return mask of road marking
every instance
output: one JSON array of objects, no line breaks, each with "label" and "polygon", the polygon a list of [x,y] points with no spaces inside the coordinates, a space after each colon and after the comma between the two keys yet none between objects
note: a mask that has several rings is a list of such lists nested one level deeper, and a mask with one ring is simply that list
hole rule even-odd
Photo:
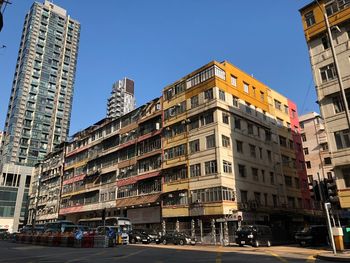
[{"label": "road marking", "polygon": [[314,263],[316,261],[317,253],[316,255],[312,255],[308,257],[307,258],[306,262],[309,263]]},{"label": "road marking", "polygon": [[76,262],[80,262],[80,261],[91,257],[92,256],[98,256],[102,255],[106,253],[106,251],[103,251],[101,252],[87,255],[83,257],[76,258],[71,260],[65,261],[67,263]]},{"label": "road marking", "polygon": [[145,249],[141,250],[131,253],[127,255],[116,258],[119,260],[119,259],[128,258],[128,257],[136,255],[145,251],[149,249]]},{"label": "road marking", "polygon": [[266,252],[275,257],[282,262],[287,263],[289,262],[285,259],[281,257],[277,254],[270,252]]}]

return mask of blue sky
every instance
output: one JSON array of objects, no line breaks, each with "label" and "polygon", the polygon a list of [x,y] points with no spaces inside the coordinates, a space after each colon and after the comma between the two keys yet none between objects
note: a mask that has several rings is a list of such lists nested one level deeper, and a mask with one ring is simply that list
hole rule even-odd
[{"label": "blue sky", "polygon": [[[299,109],[299,114],[318,110],[308,54],[298,10],[312,0],[256,0],[250,1],[228,0],[178,0],[174,1],[154,0],[107,0],[103,1],[81,0],[57,0],[53,2],[66,9],[71,17],[79,21],[82,25],[76,76],[70,135],[103,118],[106,114],[106,104],[113,82],[126,76],[134,80],[137,104],[140,105],[160,95],[162,88],[212,60],[227,60],[269,86],[296,102]],[[27,0],[13,0],[4,13],[5,24],[0,36],[0,46],[7,45],[0,52],[0,129],[3,129],[24,18],[33,1]]]}]

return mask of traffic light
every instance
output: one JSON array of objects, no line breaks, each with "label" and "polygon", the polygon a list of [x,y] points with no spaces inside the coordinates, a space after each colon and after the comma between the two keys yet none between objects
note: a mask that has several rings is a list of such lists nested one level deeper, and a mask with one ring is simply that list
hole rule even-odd
[{"label": "traffic light", "polygon": [[333,203],[337,203],[339,200],[339,198],[337,194],[337,188],[336,183],[334,179],[330,178],[331,179],[324,179],[324,183],[326,187],[326,200],[327,200]]},{"label": "traffic light", "polygon": [[313,179],[312,186],[312,190],[314,193],[314,199],[317,201],[321,201],[321,197],[319,189],[319,185],[318,181],[314,180]]}]

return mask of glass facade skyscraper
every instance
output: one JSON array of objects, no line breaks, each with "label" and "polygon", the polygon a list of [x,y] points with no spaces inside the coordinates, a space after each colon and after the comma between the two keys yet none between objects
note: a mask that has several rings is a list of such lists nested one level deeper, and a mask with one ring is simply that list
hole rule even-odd
[{"label": "glass facade skyscraper", "polygon": [[21,165],[33,166],[38,160],[42,160],[46,153],[50,152],[54,146],[65,140],[68,134],[73,95],[73,89],[76,67],[80,29],[80,24],[68,16],[66,11],[46,0],[43,4],[35,2],[25,18],[18,56],[5,125],[4,143],[2,152],[3,158],[3,163],[15,163]]},{"label": "glass facade skyscraper", "polygon": [[78,48],[80,33],[80,23],[70,18],[66,10],[46,0],[42,3],[34,2],[25,18],[14,76],[6,119],[1,149],[0,170],[0,229],[7,229],[11,232],[17,231],[25,222],[28,203],[28,194],[34,165],[43,160],[45,155],[53,150],[55,146],[66,140],[69,130]]}]

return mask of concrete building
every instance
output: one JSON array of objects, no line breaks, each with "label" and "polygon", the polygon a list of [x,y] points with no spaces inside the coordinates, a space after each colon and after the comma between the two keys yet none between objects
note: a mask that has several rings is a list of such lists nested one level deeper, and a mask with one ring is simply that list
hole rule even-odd
[{"label": "concrete building", "polygon": [[[44,3],[35,2],[25,17],[21,40],[8,109],[6,117],[0,167],[4,179],[8,178],[10,174],[14,176],[19,175],[24,182],[27,175],[31,175],[34,165],[43,159],[46,154],[54,150],[55,146],[66,140],[68,135],[72,104],[74,82],[80,33],[80,24],[71,18],[64,9],[45,0]],[[18,222],[22,223],[23,217],[18,219],[24,200],[17,200],[16,205],[0,205],[0,218],[15,216],[12,230],[17,232]],[[17,196],[24,196],[22,192],[24,188],[19,186]],[[12,211],[9,213],[1,213],[2,209]],[[13,183],[10,187],[16,187]],[[8,189],[9,193],[14,189]]]},{"label": "concrete building", "polygon": [[290,234],[317,212],[312,211],[299,129],[299,121],[295,104],[283,96],[227,62],[211,62],[163,89],[161,98],[156,99],[118,118],[106,118],[73,136],[66,146],[60,210],[58,215],[77,222],[81,219],[100,218],[102,210],[106,207],[107,217],[128,216],[136,227],[157,228],[165,227],[170,230],[177,228],[190,229],[192,222],[200,220],[206,230],[214,218],[218,221],[228,218],[231,228],[236,227],[240,216],[248,223],[273,224],[280,233]]},{"label": "concrete building", "polygon": [[125,79],[120,80],[113,84],[111,96],[108,100],[107,107],[107,117],[112,117],[114,118],[119,117],[135,109],[136,103],[134,93],[134,81],[127,78],[123,78]]},{"label": "concrete building", "polygon": [[[349,58],[350,54],[349,43],[350,37],[349,33],[350,27],[350,2],[342,0],[329,1],[319,0],[320,6],[314,1],[304,7],[300,10],[313,73],[321,114],[323,118],[333,165],[341,208],[350,208],[350,144],[349,123],[345,111],[344,102],[337,76],[341,75],[341,82],[344,88],[346,97],[346,101],[350,102],[349,98],[350,86],[350,63]],[[334,46],[339,68],[338,75],[335,65],[331,47],[324,18],[324,11],[326,11],[332,30],[332,42]]]},{"label": "concrete building", "polygon": [[42,162],[37,164],[35,167],[29,195],[30,197],[28,209],[29,209],[28,218],[28,224],[32,224],[34,219],[36,223],[42,224],[48,222],[55,222],[59,217],[59,209],[62,184],[64,160],[64,156],[65,144],[63,143],[55,147],[57,148],[46,156]]},{"label": "concrete building", "polygon": [[[301,135],[303,143],[303,148],[305,159],[305,164],[307,171],[308,181],[310,186],[310,190],[315,190],[317,193],[316,194],[319,199],[323,198],[320,194],[320,185],[324,182],[331,181],[334,177],[331,154],[329,150],[328,142],[323,120],[319,114],[315,112],[311,112],[300,116],[299,120],[301,129]],[[315,192],[313,192],[312,198],[316,201]],[[315,204],[320,205],[317,201]],[[328,189],[322,189],[323,191]]]}]

